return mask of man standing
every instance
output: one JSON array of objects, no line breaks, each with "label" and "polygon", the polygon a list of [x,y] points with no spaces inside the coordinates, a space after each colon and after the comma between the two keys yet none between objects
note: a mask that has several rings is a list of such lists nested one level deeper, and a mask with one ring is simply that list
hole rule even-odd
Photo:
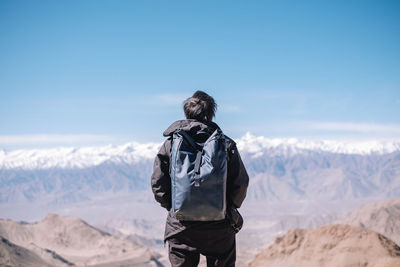
[{"label": "man standing", "polygon": [[[175,133],[184,131],[184,135],[193,140],[193,144],[204,144],[216,130],[221,131],[218,125],[212,121],[217,106],[213,98],[204,92],[198,91],[184,102],[184,111],[186,119],[175,122],[162,133],[167,139],[161,147],[155,159],[151,183],[155,198],[161,205],[169,211],[166,223],[164,239],[169,245],[169,259],[173,267],[186,267],[198,266],[200,254],[206,256],[208,267],[225,266],[235,266],[236,254],[235,234],[241,227],[243,221],[237,210],[245,199],[249,178],[234,141],[228,137],[224,135],[226,163],[220,166],[226,166],[224,189],[222,193],[226,195],[224,207],[224,218],[215,220],[179,220],[172,204],[172,196],[171,175],[171,164],[173,142]],[[200,187],[199,182],[194,180],[190,182],[194,188]]]}]

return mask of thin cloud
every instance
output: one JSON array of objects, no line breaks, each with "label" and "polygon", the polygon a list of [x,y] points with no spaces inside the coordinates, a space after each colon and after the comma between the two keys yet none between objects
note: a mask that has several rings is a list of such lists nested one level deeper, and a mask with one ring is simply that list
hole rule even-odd
[{"label": "thin cloud", "polygon": [[33,134],[29,135],[0,135],[0,145],[31,145],[35,144],[40,145],[65,144],[78,144],[91,143],[110,142],[115,141],[114,137],[104,135],[82,134]]},{"label": "thin cloud", "polygon": [[218,110],[225,113],[233,113],[238,112],[242,109],[238,106],[234,105],[228,105],[230,104],[226,105],[222,104],[219,107],[218,105]]},{"label": "thin cloud", "polygon": [[392,134],[400,134],[400,124],[387,124],[365,123],[358,123],[336,122],[315,122],[309,124],[308,127],[313,130],[328,131],[350,132],[367,133]]},{"label": "thin cloud", "polygon": [[160,94],[155,96],[155,98],[159,101],[156,101],[162,104],[165,105],[173,106],[180,105],[184,102],[183,101],[189,96],[185,94]]}]

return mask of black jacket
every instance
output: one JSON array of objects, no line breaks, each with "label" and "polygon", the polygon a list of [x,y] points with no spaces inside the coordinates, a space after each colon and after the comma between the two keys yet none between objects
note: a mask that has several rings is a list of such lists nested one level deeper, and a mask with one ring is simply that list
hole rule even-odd
[{"label": "black jacket", "polygon": [[[163,207],[170,211],[171,207],[171,180],[169,171],[171,154],[172,138],[172,134],[179,129],[183,129],[198,142],[204,142],[219,126],[213,122],[205,123],[195,120],[181,120],[173,123],[168,129],[164,131],[163,135],[168,138],[161,147],[154,161],[153,172],[151,179],[152,190],[155,198]],[[249,180],[249,178],[238,151],[235,142],[227,136],[228,162],[227,185],[227,199],[228,211],[230,207],[239,208],[245,198]],[[177,220],[174,216],[172,212],[169,212],[167,219],[164,238],[165,240],[174,235],[188,229],[204,230],[230,226],[225,221],[203,222],[185,222]]]}]

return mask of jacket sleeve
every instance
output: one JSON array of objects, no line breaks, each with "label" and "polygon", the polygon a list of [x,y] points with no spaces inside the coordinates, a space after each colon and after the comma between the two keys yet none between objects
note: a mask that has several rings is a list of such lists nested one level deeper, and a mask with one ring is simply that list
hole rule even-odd
[{"label": "jacket sleeve", "polygon": [[228,150],[228,162],[227,185],[227,191],[228,203],[232,204],[235,208],[239,208],[242,204],[245,198],[249,182],[249,178],[246,170],[241,158],[238,150],[235,143],[233,141]]},{"label": "jacket sleeve", "polygon": [[151,178],[151,184],[153,193],[156,201],[160,203],[162,207],[167,208],[165,209],[170,210],[171,206],[171,181],[169,172],[170,158],[171,140],[167,139],[163,144],[160,149],[156,156],[153,167],[153,172]]}]

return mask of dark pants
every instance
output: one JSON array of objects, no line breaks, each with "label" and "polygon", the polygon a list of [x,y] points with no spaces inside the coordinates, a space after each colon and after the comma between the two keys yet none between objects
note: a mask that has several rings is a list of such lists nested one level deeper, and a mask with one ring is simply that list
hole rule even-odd
[{"label": "dark pants", "polygon": [[198,265],[200,257],[200,254],[206,256],[207,262],[207,267],[235,267],[236,253],[235,234],[231,226],[221,229],[206,230],[208,231],[200,230],[188,229],[168,239],[169,249],[169,259],[172,267],[194,267]]}]

